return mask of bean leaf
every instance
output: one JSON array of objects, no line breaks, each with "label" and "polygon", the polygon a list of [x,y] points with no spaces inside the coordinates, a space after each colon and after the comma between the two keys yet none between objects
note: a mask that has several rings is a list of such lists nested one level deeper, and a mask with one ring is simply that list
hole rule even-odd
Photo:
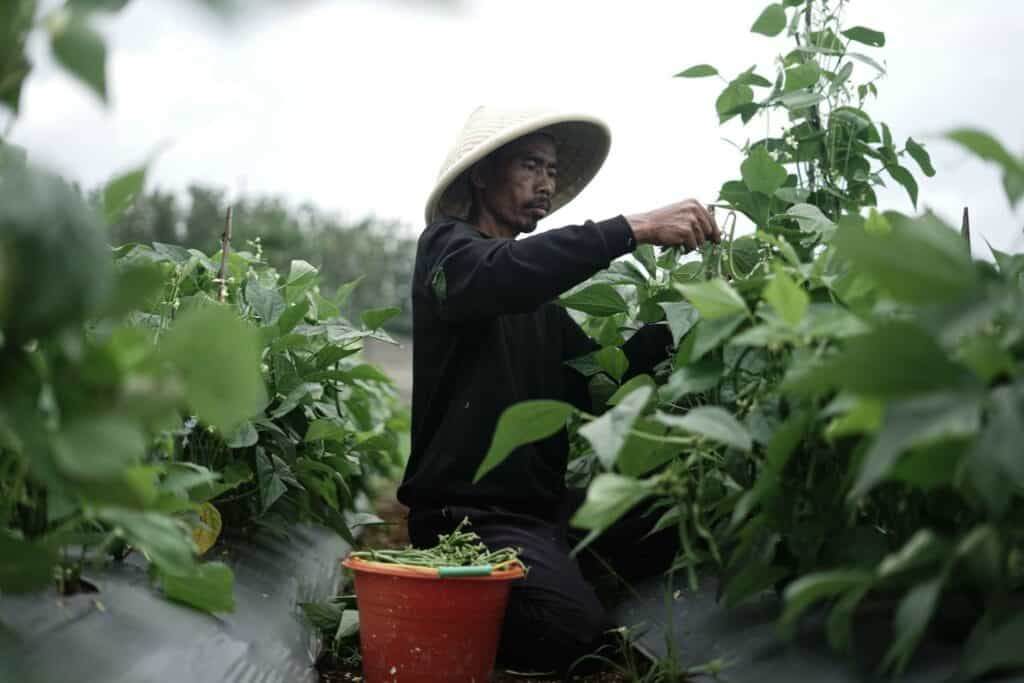
[{"label": "bean leaf", "polygon": [[770,37],[775,36],[782,32],[786,26],[786,19],[785,10],[782,4],[772,4],[765,8],[751,27],[751,32],[762,34]]},{"label": "bean leaf", "polygon": [[752,446],[752,440],[748,430],[731,413],[717,406],[703,406],[693,409],[681,416],[664,413],[658,413],[655,419],[668,426],[707,438],[727,446],[733,447],[745,452],[749,452]]},{"label": "bean leaf", "polygon": [[718,75],[718,70],[713,66],[706,64],[700,64],[688,68],[674,75],[674,77],[691,78],[699,78]]},{"label": "bean leaf", "polygon": [[519,403],[507,408],[499,419],[490,447],[474,476],[474,483],[500,464],[518,447],[551,436],[564,428],[566,421],[575,409],[569,404],[552,400],[533,400]]},{"label": "bean leaf", "polygon": [[743,181],[752,192],[758,192],[770,196],[783,185],[788,175],[784,167],[773,159],[765,147],[762,145],[755,148],[741,165]]},{"label": "bean leaf", "polygon": [[689,300],[704,320],[715,320],[749,312],[745,301],[733,287],[723,279],[715,279],[708,281],[676,285],[677,289]]},{"label": "bean leaf", "polygon": [[565,307],[596,316],[608,316],[628,311],[628,305],[619,293],[610,284],[600,283],[584,288],[560,299],[560,303]]},{"label": "bean leaf", "polygon": [[923,146],[912,139],[908,138],[906,144],[906,150],[916,162],[926,176],[931,177],[935,176],[935,170],[931,163],[930,156]]},{"label": "bean leaf", "polygon": [[884,33],[862,26],[856,26],[841,32],[842,34],[851,40],[875,47],[883,47],[885,44],[885,37]]}]

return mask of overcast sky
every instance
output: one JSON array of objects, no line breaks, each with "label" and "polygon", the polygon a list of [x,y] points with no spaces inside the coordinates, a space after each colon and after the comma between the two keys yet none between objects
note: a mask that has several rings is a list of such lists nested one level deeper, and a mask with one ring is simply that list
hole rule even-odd
[{"label": "overcast sky", "polygon": [[[450,145],[468,114],[479,104],[540,105],[587,111],[605,118],[613,131],[612,151],[602,171],[579,198],[544,223],[546,227],[644,210],[689,196],[713,202],[723,181],[738,177],[739,154],[723,137],[740,143],[763,134],[763,128],[745,130],[736,122],[720,128],[713,108],[721,81],[672,79],[671,75],[695,63],[709,62],[729,77],[756,63],[771,78],[773,56],[787,49],[785,36],[771,39],[747,31],[766,0],[613,2],[554,0],[451,0],[441,3],[290,0],[229,25],[213,19],[181,0],[134,0],[122,14],[102,26],[111,43],[112,106],[105,110],[92,95],[53,67],[43,44],[34,45],[38,68],[29,81],[12,138],[38,160],[90,187],[158,152],[149,185],[180,190],[194,180],[221,186],[231,194],[271,193],[337,211],[353,219],[368,213],[404,221],[413,232],[422,228],[423,204]],[[865,107],[875,119],[888,122],[900,144],[908,135],[927,144],[939,175],[921,180],[920,203],[958,224],[961,207],[971,206],[973,229],[1001,249],[1024,250],[1023,212],[1011,213],[997,171],[940,139],[941,132],[957,126],[980,126],[994,133],[1016,153],[1024,152],[1024,48],[1024,2],[1001,0],[851,0],[846,25],[862,24],[886,32],[887,47],[870,53],[887,63],[889,75],[879,83],[880,98]],[[879,195],[883,208],[913,211],[905,192],[894,184]],[[867,76],[868,67],[858,64],[853,78]]]}]

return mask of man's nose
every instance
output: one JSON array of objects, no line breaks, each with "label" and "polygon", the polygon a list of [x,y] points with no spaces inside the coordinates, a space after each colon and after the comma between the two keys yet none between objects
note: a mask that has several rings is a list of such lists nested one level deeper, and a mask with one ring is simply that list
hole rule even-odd
[{"label": "man's nose", "polygon": [[545,172],[541,176],[537,184],[536,191],[539,194],[543,194],[549,197],[554,194],[555,186],[555,178]]}]

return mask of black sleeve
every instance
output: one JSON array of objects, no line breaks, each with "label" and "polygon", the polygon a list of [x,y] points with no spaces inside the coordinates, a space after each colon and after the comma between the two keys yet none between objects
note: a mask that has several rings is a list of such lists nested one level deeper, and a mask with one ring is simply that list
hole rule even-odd
[{"label": "black sleeve", "polygon": [[659,323],[644,325],[621,347],[627,357],[629,364],[627,371],[623,377],[624,382],[635,376],[642,374],[651,374],[656,365],[669,357],[672,350],[672,335],[668,325]]},{"label": "black sleeve", "polygon": [[466,223],[451,221],[432,224],[421,238],[421,255],[426,258],[426,286],[441,318],[453,322],[495,317],[499,315],[529,312],[605,268],[616,258],[633,250],[636,244],[631,228],[623,216],[618,216],[608,220],[564,227],[517,240],[490,238],[481,234]]}]

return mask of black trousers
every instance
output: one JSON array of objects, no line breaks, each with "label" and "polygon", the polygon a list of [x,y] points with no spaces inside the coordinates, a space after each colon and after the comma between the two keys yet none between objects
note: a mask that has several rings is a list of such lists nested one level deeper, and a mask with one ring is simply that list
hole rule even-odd
[{"label": "black trousers", "polygon": [[449,506],[438,509],[413,508],[409,514],[409,536],[414,547],[435,546],[438,534],[449,533],[464,518],[469,518],[473,530],[489,548],[516,547],[523,549],[520,556],[529,569],[525,579],[513,583],[503,626],[498,658],[501,665],[515,669],[564,672],[579,658],[594,651],[609,639],[607,632],[614,627],[591,582],[610,568],[623,579],[632,580],[661,573],[670,566],[678,547],[678,536],[673,527],[643,538],[655,524],[658,515],[644,515],[645,506],[640,506],[623,517],[576,558],[570,557],[571,548],[583,537],[583,531],[569,527],[568,521],[584,499],[585,490],[570,489],[552,519],[490,507]]}]

